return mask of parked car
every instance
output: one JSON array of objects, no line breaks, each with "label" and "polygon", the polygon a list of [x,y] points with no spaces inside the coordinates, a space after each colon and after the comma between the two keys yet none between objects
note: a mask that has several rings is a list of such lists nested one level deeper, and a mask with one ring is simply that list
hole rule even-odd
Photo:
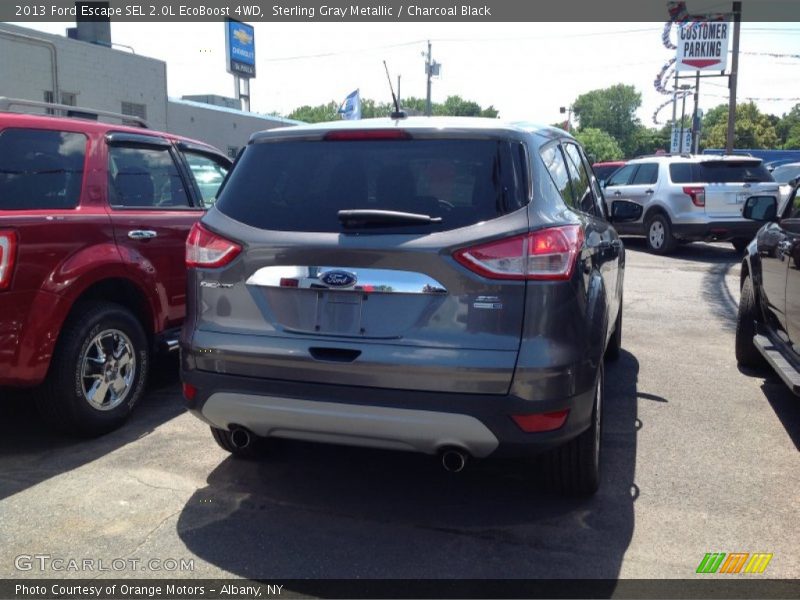
[{"label": "parked car", "polygon": [[639,218],[641,209],[633,203],[614,202],[610,218],[582,148],[561,129],[480,119],[439,118],[353,121],[284,128],[253,135],[224,186],[217,203],[191,232],[187,245],[189,307],[181,338],[184,391],[190,411],[209,424],[217,444],[236,455],[252,455],[263,438],[282,437],[440,454],[446,469],[461,470],[468,456],[521,455],[546,451],[552,477],[564,491],[590,494],[598,487],[604,380],[603,357],[620,353],[625,249],[610,223]]},{"label": "parked car", "polygon": [[781,194],[777,184],[759,159],[739,156],[691,155],[661,155],[631,160],[606,181],[605,193],[607,201],[624,199],[640,204],[644,210],[642,219],[637,223],[621,225],[618,229],[622,235],[644,235],[649,249],[655,253],[666,254],[673,252],[679,243],[695,241],[730,241],[738,253],[743,251],[759,227],[756,223],[742,217],[741,210],[746,198],[758,194],[772,195],[778,200]]},{"label": "parked car", "polygon": [[780,184],[788,184],[793,180],[800,178],[800,162],[793,162],[780,165],[774,168],[771,173],[776,182]]},{"label": "parked car", "polygon": [[[186,298],[185,241],[192,225],[201,217],[212,196],[204,203],[192,165],[204,165],[221,173],[229,169],[229,160],[216,149],[202,143],[151,130],[81,119],[0,112],[0,386],[34,388],[38,410],[53,426],[74,433],[96,436],[121,425],[144,391],[152,352],[160,348],[177,349],[178,330],[184,318]],[[41,104],[15,101],[14,105]]]},{"label": "parked car", "polygon": [[789,201],[779,213],[776,199],[771,196],[755,196],[747,199],[743,212],[744,216],[764,225],[748,247],[742,263],[740,300],[735,341],[736,357],[739,364],[746,367],[755,367],[768,363],[796,395],[800,395],[800,197],[796,183]]},{"label": "parked car", "polygon": [[597,162],[592,165],[592,169],[596,178],[601,185],[615,172],[627,163],[624,161],[608,161],[606,162]]}]

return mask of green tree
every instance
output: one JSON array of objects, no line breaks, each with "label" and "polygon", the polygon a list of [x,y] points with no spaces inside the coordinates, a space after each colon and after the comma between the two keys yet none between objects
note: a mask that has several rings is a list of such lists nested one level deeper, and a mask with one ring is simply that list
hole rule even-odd
[{"label": "green tree", "polygon": [[[432,103],[432,114],[436,116],[465,116],[494,118],[498,117],[498,111],[491,105],[484,108],[474,101],[466,100],[457,95],[447,97],[444,103]],[[337,120],[341,117],[338,113],[339,103],[333,100],[329,103],[316,106],[302,106],[289,113],[288,118],[294,119],[310,123],[314,123]],[[361,99],[362,119],[390,116],[394,109],[393,104],[389,102],[379,102],[372,99]],[[401,108],[412,115],[421,115],[425,114],[426,99],[410,97],[401,100]]]},{"label": "green tree", "polygon": [[800,103],[794,106],[788,113],[783,115],[776,126],[777,131],[781,145],[785,149],[800,149]]},{"label": "green tree", "polygon": [[[779,147],[779,138],[776,126],[770,116],[760,111],[753,101],[736,105],[736,118],[734,136],[734,148],[773,149]],[[715,122],[709,127],[705,128],[702,134],[703,146],[707,148],[722,148],[726,147],[727,129],[727,107],[725,107],[725,118]]]},{"label": "green tree", "polygon": [[580,124],[580,129],[592,128],[604,131],[617,140],[625,155],[633,155],[636,146],[635,133],[640,124],[635,114],[637,109],[641,106],[641,95],[633,86],[618,84],[607,88],[590,91],[579,96],[572,104],[573,111]]},{"label": "green tree", "polygon": [[288,118],[310,123],[317,123],[335,120],[339,118],[338,111],[339,104],[333,100],[328,103],[316,106],[305,105],[296,109],[289,114]]},{"label": "green tree", "polygon": [[598,162],[623,159],[624,153],[617,141],[613,136],[606,132],[596,128],[582,128],[575,136],[578,141],[582,144],[587,154],[594,161]]}]

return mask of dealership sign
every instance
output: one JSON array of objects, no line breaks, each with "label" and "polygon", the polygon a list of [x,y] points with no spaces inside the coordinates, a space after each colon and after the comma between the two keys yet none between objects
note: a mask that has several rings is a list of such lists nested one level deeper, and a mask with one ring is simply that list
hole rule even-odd
[{"label": "dealership sign", "polygon": [[251,25],[239,22],[231,19],[225,22],[226,32],[226,56],[227,72],[245,78],[255,78],[255,60],[254,29]]},{"label": "dealership sign", "polygon": [[678,27],[677,54],[677,71],[724,71],[727,65],[728,45],[731,27],[729,22],[722,21],[703,21],[686,23]]}]

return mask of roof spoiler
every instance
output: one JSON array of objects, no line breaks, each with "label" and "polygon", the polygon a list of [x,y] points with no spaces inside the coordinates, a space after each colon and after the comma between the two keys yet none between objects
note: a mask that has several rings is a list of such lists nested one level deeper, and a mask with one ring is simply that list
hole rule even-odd
[{"label": "roof spoiler", "polygon": [[[146,120],[134,115],[129,115],[96,109],[87,108],[56,103],[52,103],[0,96],[0,111],[11,112],[17,112],[31,114],[29,111],[25,111],[24,107],[64,111],[67,117],[79,118],[84,115],[92,115],[98,117],[103,117],[117,119],[123,122],[132,122],[143,128],[150,129]],[[11,107],[23,107],[24,110],[15,110]]]}]

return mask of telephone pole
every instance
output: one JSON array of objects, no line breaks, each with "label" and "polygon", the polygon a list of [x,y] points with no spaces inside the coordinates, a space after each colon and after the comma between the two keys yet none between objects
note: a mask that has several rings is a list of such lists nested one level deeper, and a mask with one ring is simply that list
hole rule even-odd
[{"label": "telephone pole", "polygon": [[428,41],[428,46],[426,64],[427,84],[426,107],[425,112],[426,116],[431,116],[432,109],[431,102],[431,88],[432,68],[431,47],[431,43],[432,42]]},{"label": "telephone pole", "polygon": [[739,47],[742,7],[741,1],[733,1],[734,32],[732,60],[732,64],[729,82],[729,110],[727,127],[726,148],[726,154],[733,154],[734,147],[736,108],[736,101],[738,77]]}]

